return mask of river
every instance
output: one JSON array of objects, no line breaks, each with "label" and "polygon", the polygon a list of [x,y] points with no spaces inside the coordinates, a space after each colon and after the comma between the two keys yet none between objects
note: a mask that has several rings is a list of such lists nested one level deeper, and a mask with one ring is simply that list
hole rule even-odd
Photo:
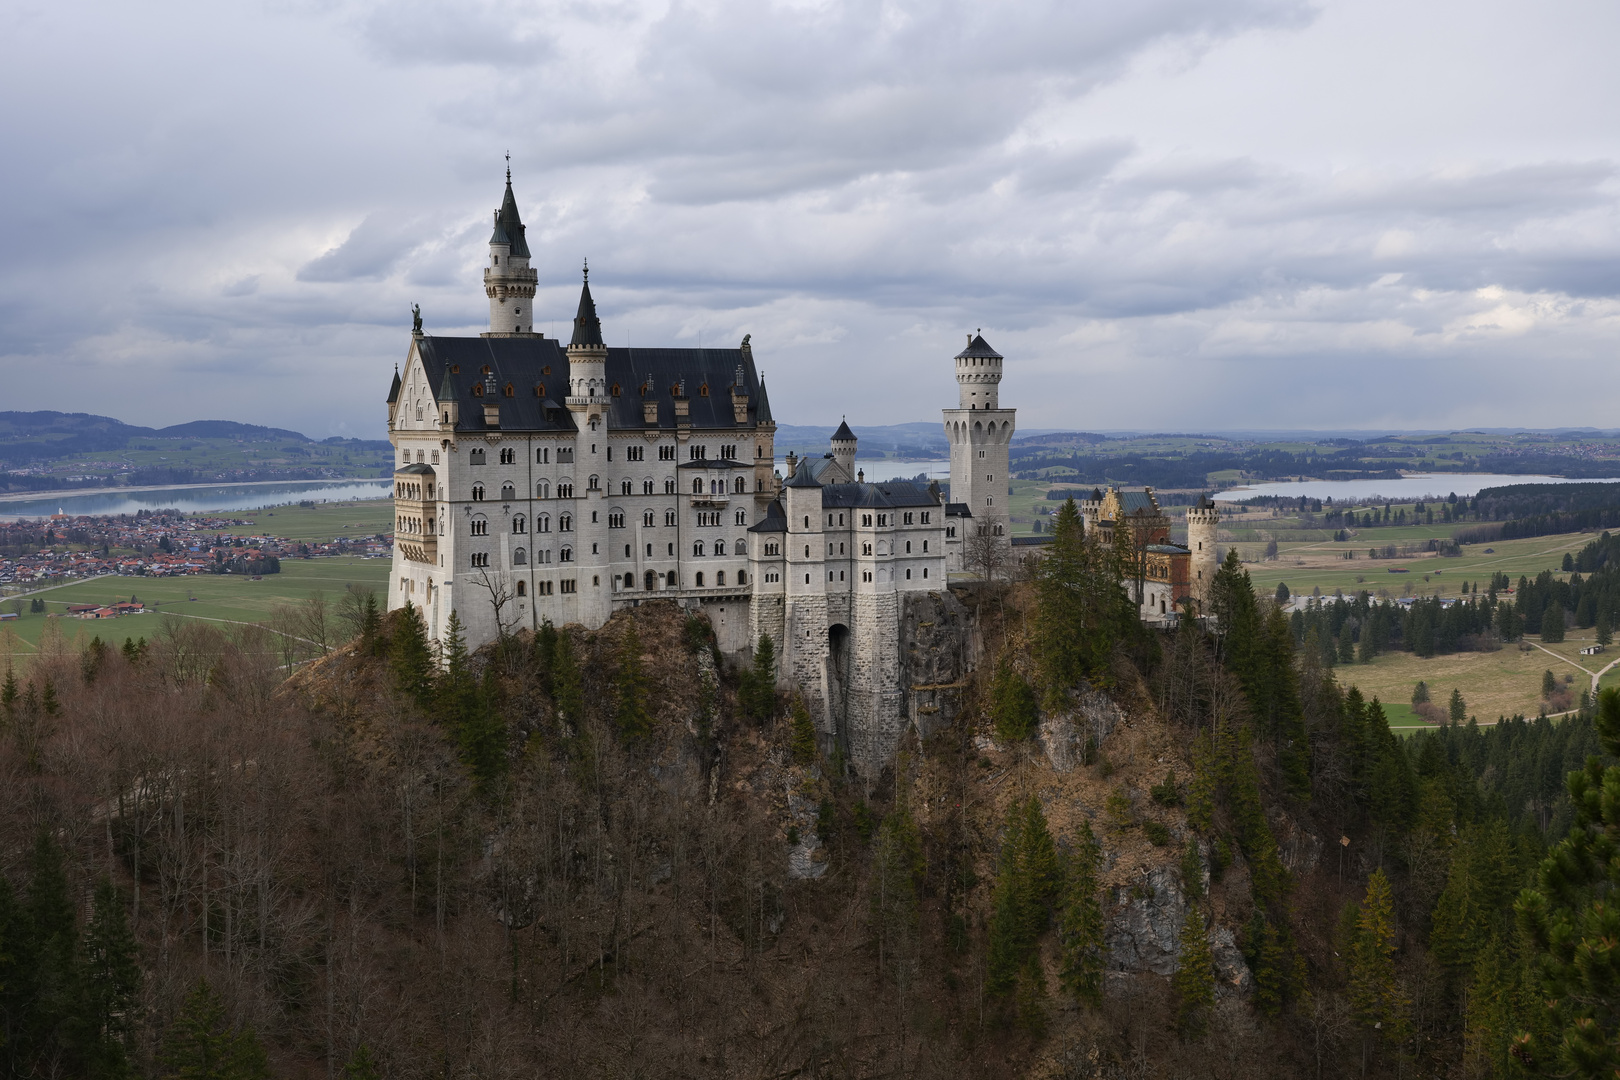
[{"label": "river", "polygon": [[1221,491],[1213,496],[1216,501],[1238,502],[1258,496],[1307,497],[1342,504],[1378,501],[1407,502],[1427,498],[1443,498],[1452,493],[1462,496],[1471,496],[1486,488],[1523,484],[1620,483],[1620,478],[1598,479],[1529,475],[1435,473],[1406,475],[1398,479],[1321,481],[1313,480],[1261,483]]},{"label": "river", "polygon": [[133,514],[143,509],[175,508],[187,513],[210,511],[249,511],[302,501],[331,502],[386,498],[391,491],[391,480],[329,480],[195,485],[82,493],[28,494],[0,497],[0,520],[46,517],[59,511],[70,516]]}]

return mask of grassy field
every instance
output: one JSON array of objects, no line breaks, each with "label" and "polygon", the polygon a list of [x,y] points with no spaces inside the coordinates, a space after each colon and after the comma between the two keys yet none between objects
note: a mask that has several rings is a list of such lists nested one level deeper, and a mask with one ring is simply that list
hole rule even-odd
[{"label": "grassy field", "polygon": [[305,541],[316,540],[322,541],[378,534],[391,534],[393,530],[393,503],[389,498],[348,502],[322,503],[307,507],[289,505],[258,511],[238,511],[231,515],[255,522],[255,530],[265,534]]},{"label": "grassy field", "polygon": [[12,651],[19,660],[34,652],[51,612],[62,613],[69,604],[104,603],[136,597],[157,613],[110,620],[84,621],[72,619],[55,620],[70,641],[80,633],[121,644],[126,637],[152,637],[165,614],[233,623],[265,621],[276,604],[300,602],[318,590],[334,601],[349,583],[384,591],[391,561],[384,558],[337,557],[282,560],[282,572],[257,581],[238,575],[200,575],[181,578],[111,577],[59,586],[39,594],[47,602],[47,613],[26,613],[17,620],[0,625],[0,638],[15,646],[0,646],[0,664]]},{"label": "grassy field", "polygon": [[1494,723],[1500,716],[1537,715],[1540,710],[1540,689],[1543,672],[1551,668],[1560,679],[1566,674],[1575,674],[1575,693],[1589,684],[1589,676],[1535,648],[1523,653],[1515,643],[1492,653],[1460,653],[1424,659],[1408,653],[1387,653],[1368,664],[1340,665],[1334,672],[1342,687],[1358,686],[1365,698],[1376,696],[1388,706],[1400,706],[1400,719],[1393,709],[1386,709],[1392,725],[1419,723],[1410,710],[1411,696],[1419,680],[1427,682],[1432,700],[1444,707],[1453,689],[1461,690],[1469,714],[1483,723]]}]

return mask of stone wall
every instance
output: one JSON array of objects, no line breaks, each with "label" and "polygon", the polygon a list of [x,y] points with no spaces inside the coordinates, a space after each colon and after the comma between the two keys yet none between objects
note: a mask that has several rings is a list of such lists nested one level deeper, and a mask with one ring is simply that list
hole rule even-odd
[{"label": "stone wall", "polygon": [[906,693],[906,719],[924,740],[953,723],[961,710],[969,675],[979,663],[981,647],[975,613],[949,591],[904,594],[900,610],[899,642],[902,653],[902,679]]}]

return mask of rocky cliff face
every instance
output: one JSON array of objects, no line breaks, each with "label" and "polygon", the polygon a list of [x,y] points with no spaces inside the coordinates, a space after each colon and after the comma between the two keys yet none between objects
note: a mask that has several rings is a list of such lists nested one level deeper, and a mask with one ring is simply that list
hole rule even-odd
[{"label": "rocky cliff face", "polygon": [[907,594],[903,600],[900,617],[902,661],[901,679],[906,691],[908,721],[924,741],[956,722],[962,711],[969,686],[969,676],[977,668],[981,647],[975,611],[950,590],[924,594]]}]

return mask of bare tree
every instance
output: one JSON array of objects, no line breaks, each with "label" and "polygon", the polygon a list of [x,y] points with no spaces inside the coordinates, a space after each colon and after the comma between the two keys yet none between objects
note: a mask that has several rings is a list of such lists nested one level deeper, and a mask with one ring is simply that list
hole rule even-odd
[{"label": "bare tree", "polygon": [[306,598],[301,610],[302,634],[312,642],[323,656],[329,651],[331,627],[327,601],[323,593],[318,591]]},{"label": "bare tree", "polygon": [[486,568],[480,570],[474,582],[487,592],[497,626],[498,636],[502,639],[509,637],[518,626],[519,620],[516,616],[509,617],[506,613],[507,608],[515,598],[515,594],[504,580],[491,576]]},{"label": "bare tree", "polygon": [[338,599],[336,618],[343,628],[345,642],[361,635],[365,628],[367,609],[367,598],[373,596],[373,590],[367,587],[350,584],[345,587],[345,593]]},{"label": "bare tree", "polygon": [[985,581],[991,581],[1001,576],[1008,560],[1009,549],[1006,537],[993,533],[994,526],[987,525],[965,537],[963,558],[965,567],[976,573]]}]

